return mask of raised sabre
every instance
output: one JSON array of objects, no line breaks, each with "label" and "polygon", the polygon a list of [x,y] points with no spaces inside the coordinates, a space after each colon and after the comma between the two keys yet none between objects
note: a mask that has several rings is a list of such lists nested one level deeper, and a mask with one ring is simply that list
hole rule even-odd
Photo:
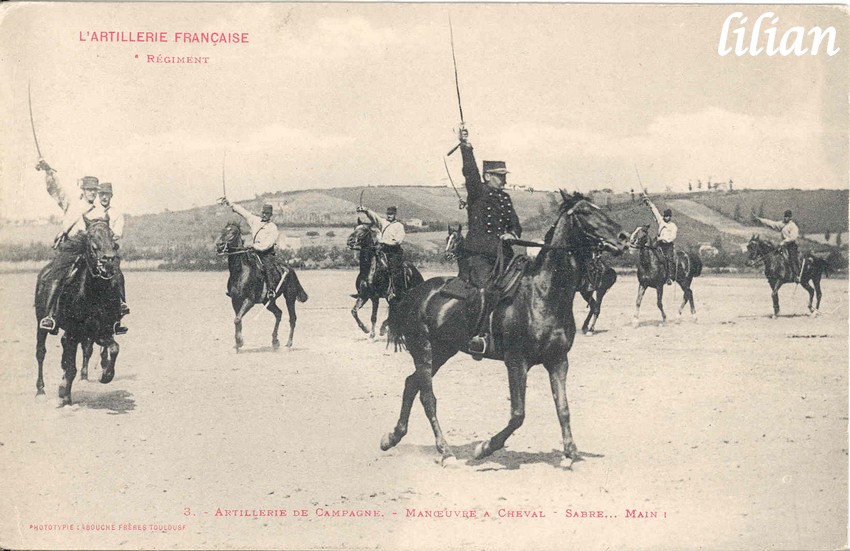
[{"label": "raised sabre", "polygon": [[[459,132],[462,133],[466,132],[461,100],[455,53],[453,41],[453,30],[450,17],[449,16],[450,36],[454,73],[460,118],[460,123]],[[461,146],[460,142],[447,153],[447,157],[451,155]]]},{"label": "raised sabre", "polygon": [[452,179],[445,157],[443,159],[448,178],[455,192],[458,197],[459,203],[459,209],[463,209],[468,205],[461,197]]},{"label": "raised sabre", "polygon": [[223,154],[222,171],[222,182],[223,198],[226,198],[227,194],[226,193],[225,168],[226,164],[226,149],[225,149]]},{"label": "raised sabre", "polygon": [[[28,99],[29,111],[31,126],[32,131],[37,152],[38,153],[39,161],[43,160],[36,134],[34,123],[34,119],[33,115],[31,97],[31,83],[28,79]],[[37,170],[41,171],[41,164],[36,166]]]}]

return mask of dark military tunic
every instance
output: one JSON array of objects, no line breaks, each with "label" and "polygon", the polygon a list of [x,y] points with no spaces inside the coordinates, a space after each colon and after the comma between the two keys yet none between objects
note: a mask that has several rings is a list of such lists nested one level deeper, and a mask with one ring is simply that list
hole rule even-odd
[{"label": "dark military tunic", "polygon": [[471,273],[459,275],[474,285],[483,288],[487,273],[494,266],[500,247],[504,247],[505,259],[512,257],[511,247],[503,243],[500,236],[506,233],[512,233],[520,238],[522,229],[508,192],[492,188],[483,182],[471,147],[463,145],[461,149],[463,160],[463,171],[467,193],[468,231],[464,245],[465,252],[469,259]]}]

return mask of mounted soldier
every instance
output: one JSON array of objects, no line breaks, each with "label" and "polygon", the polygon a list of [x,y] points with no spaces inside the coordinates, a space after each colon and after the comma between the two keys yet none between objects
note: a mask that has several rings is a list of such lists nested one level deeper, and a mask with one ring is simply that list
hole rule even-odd
[{"label": "mounted soldier", "polygon": [[482,295],[482,310],[472,338],[469,342],[468,348],[473,357],[486,354],[489,338],[489,318],[501,295],[493,285],[497,261],[501,254],[504,266],[514,255],[508,240],[521,238],[522,229],[509,194],[504,189],[508,172],[504,161],[483,161],[483,182],[466,129],[459,131],[460,144],[467,195],[468,232],[463,246],[467,261],[459,274],[460,278],[479,289]]},{"label": "mounted soldier", "polygon": [[[113,193],[112,182],[100,182],[98,188],[97,193],[98,201],[94,203],[95,207],[87,217],[90,221],[101,219],[106,221],[113,233],[113,239],[118,247],[118,241],[122,238],[125,224],[125,215],[111,204]],[[118,270],[111,281],[113,290],[119,302],[119,312],[122,317],[130,313],[126,300],[125,282],[123,273],[120,269],[120,255],[117,259]],[[119,324],[115,329],[116,334],[123,334],[127,333],[127,328]]]},{"label": "mounted soldier", "polygon": [[677,236],[677,225],[672,222],[672,211],[668,207],[662,214],[645,193],[642,198],[644,203],[649,207],[655,218],[658,225],[657,242],[658,247],[663,257],[665,270],[666,282],[667,285],[672,285],[675,274],[675,258],[674,242]]},{"label": "mounted soldier", "polygon": [[400,291],[406,288],[404,280],[402,244],[406,236],[404,225],[396,219],[397,213],[397,206],[389,206],[386,210],[386,218],[379,216],[376,212],[359,205],[356,210],[359,213],[364,213],[374,224],[380,228],[380,232],[377,252],[379,257],[380,253],[384,253],[390,274],[387,301],[394,300],[398,295]]},{"label": "mounted soldier", "polygon": [[81,191],[78,195],[71,189],[62,185],[56,177],[56,172],[44,159],[40,159],[35,169],[45,171],[47,190],[64,212],[60,231],[54,239],[54,248],[56,252],[49,269],[44,271],[41,275],[46,295],[46,314],[39,322],[39,328],[44,329],[54,334],[58,333],[59,327],[55,318],[60,297],[65,285],[85,250],[83,235],[86,229],[86,222],[91,220],[88,216],[96,209],[95,201],[99,187],[98,178],[91,176],[85,176],[78,183]]},{"label": "mounted soldier", "polygon": [[[276,294],[276,288],[274,283],[278,268],[275,256],[275,247],[279,234],[278,228],[271,220],[274,208],[269,204],[263,204],[260,216],[256,216],[237,204],[232,204],[225,198],[221,198],[221,203],[231,207],[233,211],[246,220],[249,225],[252,236],[252,243],[250,247],[256,255],[261,266],[267,289],[266,295],[268,302],[274,302]],[[285,274],[281,274],[281,282]]]},{"label": "mounted soldier", "polygon": [[780,243],[780,249],[785,259],[790,265],[793,278],[795,282],[800,282],[800,274],[801,270],[800,266],[798,246],[796,241],[799,237],[799,228],[793,220],[791,210],[786,210],[782,221],[776,221],[755,216],[754,217],[758,222],[767,227],[780,232],[782,239]]}]

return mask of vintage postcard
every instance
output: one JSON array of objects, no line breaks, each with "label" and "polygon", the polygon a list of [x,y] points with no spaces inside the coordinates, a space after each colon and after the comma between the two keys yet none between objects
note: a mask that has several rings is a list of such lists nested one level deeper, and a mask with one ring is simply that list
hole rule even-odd
[{"label": "vintage postcard", "polygon": [[0,5],[0,352],[0,549],[840,549],[848,542],[848,125],[850,18],[844,5],[679,4],[6,2]]}]

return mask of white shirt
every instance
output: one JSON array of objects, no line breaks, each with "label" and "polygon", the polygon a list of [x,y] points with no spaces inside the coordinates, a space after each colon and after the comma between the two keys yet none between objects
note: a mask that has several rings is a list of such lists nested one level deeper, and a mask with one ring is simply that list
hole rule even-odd
[{"label": "white shirt", "polygon": [[397,220],[392,222],[380,217],[376,217],[381,228],[380,242],[389,245],[401,245],[406,237],[405,229],[403,224]]},{"label": "white shirt", "polygon": [[258,216],[254,215],[239,205],[235,204],[231,204],[232,209],[241,216],[248,222],[253,238],[253,243],[252,248],[259,251],[266,251],[272,248],[276,244],[279,234],[277,226],[271,221],[265,222]]},{"label": "white shirt", "polygon": [[662,215],[651,201],[648,204],[658,224],[658,241],[671,243],[677,238],[677,225],[671,221],[669,222],[665,222]]},{"label": "white shirt", "polygon": [[94,209],[85,217],[90,220],[107,219],[110,227],[113,233],[113,238],[118,241],[123,235],[123,231],[125,223],[125,218],[123,212],[115,208],[110,202],[110,206],[106,208],[96,199]]},{"label": "white shirt", "polygon": [[[88,214],[95,208],[93,203],[89,203],[82,195],[82,191],[63,184],[56,179],[54,171],[46,171],[46,187],[49,194],[57,203],[64,213],[61,226],[63,232],[70,236],[85,231],[85,223],[83,216]],[[76,199],[70,200],[69,197],[76,197]]]},{"label": "white shirt", "polygon": [[775,221],[756,217],[760,222],[770,228],[779,231],[782,237],[782,244],[796,241],[799,237],[799,228],[793,220],[789,220],[787,224],[783,221]]}]

